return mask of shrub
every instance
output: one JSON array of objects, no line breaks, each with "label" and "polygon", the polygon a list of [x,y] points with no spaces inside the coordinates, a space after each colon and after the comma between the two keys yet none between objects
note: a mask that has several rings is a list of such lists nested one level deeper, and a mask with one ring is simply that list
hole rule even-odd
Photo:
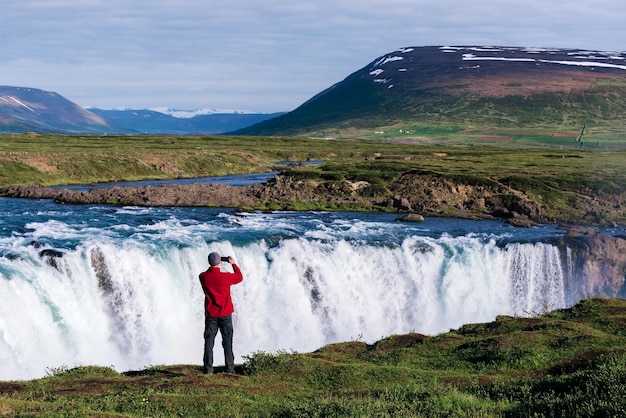
[{"label": "shrub", "polygon": [[338,181],[343,180],[343,176],[341,173],[333,172],[324,172],[319,176],[323,179],[329,181]]},{"label": "shrub", "polygon": [[243,367],[245,374],[251,375],[266,372],[276,372],[277,370],[288,371],[291,367],[299,362],[297,353],[288,353],[283,350],[279,350],[275,355],[262,351],[257,351],[248,356],[243,356],[244,362]]},{"label": "shrub", "polygon": [[388,191],[385,186],[384,186],[380,184],[371,184],[367,186],[361,191],[362,195],[366,197],[378,197],[386,195]]}]

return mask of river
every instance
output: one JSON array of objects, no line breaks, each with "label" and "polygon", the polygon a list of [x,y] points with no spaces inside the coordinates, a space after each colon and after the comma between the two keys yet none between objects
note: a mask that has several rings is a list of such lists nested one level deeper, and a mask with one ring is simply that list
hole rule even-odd
[{"label": "river", "polygon": [[[566,232],[554,224],[519,229],[502,222],[431,218],[419,223],[401,223],[392,213],[258,212],[240,213],[232,209],[200,208],[149,208],[96,205],[77,206],[57,204],[51,201],[0,198],[0,380],[40,378],[50,369],[86,365],[110,366],[119,371],[135,370],[161,364],[202,364],[203,298],[197,275],[207,268],[207,254],[213,250],[234,257],[244,273],[244,282],[231,289],[236,309],[234,346],[237,362],[257,351],[275,352],[279,350],[308,352],[330,343],[355,340],[371,343],[388,335],[412,332],[435,335],[468,323],[493,321],[498,314],[524,316],[573,305],[578,299],[567,290],[571,272],[567,253],[552,243]],[[216,365],[224,364],[219,337],[216,343]]]}]

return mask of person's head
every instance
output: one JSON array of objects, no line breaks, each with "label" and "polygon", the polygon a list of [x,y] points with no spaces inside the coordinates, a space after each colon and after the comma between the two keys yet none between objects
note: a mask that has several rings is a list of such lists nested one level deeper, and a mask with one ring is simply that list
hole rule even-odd
[{"label": "person's head", "polygon": [[208,255],[208,261],[211,267],[212,266],[216,266],[220,264],[221,262],[221,258],[220,254],[216,252],[213,252]]}]

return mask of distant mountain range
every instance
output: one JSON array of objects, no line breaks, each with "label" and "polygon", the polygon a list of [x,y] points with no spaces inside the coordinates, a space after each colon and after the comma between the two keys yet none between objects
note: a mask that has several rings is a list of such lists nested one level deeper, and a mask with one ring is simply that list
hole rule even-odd
[{"label": "distant mountain range", "polygon": [[370,129],[397,124],[450,124],[499,127],[557,126],[577,128],[610,122],[622,124],[626,116],[626,53],[566,49],[530,48],[519,47],[431,46],[403,48],[381,56],[340,82],[319,93],[296,109],[282,116],[239,130],[235,134],[266,135],[296,135],[322,133],[345,129]]},{"label": "distant mountain range", "polygon": [[192,117],[178,117],[173,115],[182,113],[181,111],[168,114],[153,110],[105,110],[92,108],[91,112],[98,115],[111,124],[124,129],[129,133],[152,134],[217,134],[236,130],[284,114],[284,113],[263,114],[249,113],[226,113],[198,114]]},{"label": "distant mountain range", "polygon": [[0,87],[0,132],[120,133],[143,134],[204,134],[227,133],[246,135],[296,135],[317,134],[345,129],[371,129],[399,124],[454,125],[482,127],[526,128],[532,126],[555,126],[578,130],[582,127],[610,123],[622,129],[626,115],[626,53],[589,50],[512,47],[459,46],[404,47],[381,56],[340,82],[319,93],[291,112],[268,114],[198,112],[190,118],[171,110],[118,110],[84,109],[55,93],[30,88]]},{"label": "distant mountain range", "polygon": [[278,116],[284,113],[262,114],[233,112],[231,113],[189,112],[166,109],[161,112],[153,110],[117,110],[85,109],[56,93],[33,88],[0,86],[0,133],[34,132],[39,133],[83,134],[216,134],[235,130]]}]

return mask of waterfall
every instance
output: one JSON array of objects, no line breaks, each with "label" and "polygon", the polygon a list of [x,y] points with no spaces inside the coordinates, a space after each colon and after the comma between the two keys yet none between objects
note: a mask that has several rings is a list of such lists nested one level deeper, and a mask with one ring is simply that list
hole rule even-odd
[{"label": "waterfall", "polygon": [[[211,251],[234,256],[243,272],[245,281],[233,287],[236,361],[256,351],[291,350],[301,352],[311,351],[329,343],[354,340],[373,342],[388,335],[415,332],[433,335],[470,323],[493,321],[496,315],[526,316],[566,306],[565,285],[569,266],[563,266],[558,248],[546,243],[511,243],[504,245],[472,235],[427,237],[410,234],[394,245],[352,239],[297,236],[277,238],[255,238],[242,242],[216,237],[191,241],[177,237],[162,241],[135,238],[113,239],[97,230],[61,254],[42,256],[40,250],[12,237],[9,250],[0,259],[0,351],[0,380],[40,378],[48,368],[94,365],[110,366],[119,371],[134,370],[161,364],[202,364],[203,296],[197,275],[207,267],[206,256]],[[224,364],[219,337],[215,347],[216,365]]]}]

